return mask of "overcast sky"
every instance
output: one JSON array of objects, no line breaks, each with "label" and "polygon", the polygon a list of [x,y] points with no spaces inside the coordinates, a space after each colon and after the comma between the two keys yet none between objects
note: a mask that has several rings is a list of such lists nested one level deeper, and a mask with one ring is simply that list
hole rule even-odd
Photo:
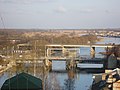
[{"label": "overcast sky", "polygon": [[66,29],[80,29],[85,28],[89,29],[94,28],[120,28],[120,0],[0,0],[0,15],[2,18],[4,22],[4,25],[3,24],[1,18],[0,21],[0,28],[3,28],[4,26],[5,25],[6,28],[36,28],[53,29],[57,28]]}]

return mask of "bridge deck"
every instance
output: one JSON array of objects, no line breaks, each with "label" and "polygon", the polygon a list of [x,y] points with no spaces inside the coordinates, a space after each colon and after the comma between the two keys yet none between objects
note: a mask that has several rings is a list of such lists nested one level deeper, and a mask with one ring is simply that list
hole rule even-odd
[{"label": "bridge deck", "polygon": [[45,60],[56,61],[64,61],[73,60],[77,62],[78,63],[93,63],[97,64],[100,63],[98,64],[104,63],[104,60],[100,58],[89,59],[83,58],[78,58],[80,57],[76,58],[72,58],[62,57],[40,57],[42,58],[31,59],[33,58],[29,59],[24,59],[24,60],[17,58],[16,61],[18,63],[41,63]]},{"label": "bridge deck", "polygon": [[113,47],[113,45],[111,44],[97,44],[89,45],[91,44],[79,45],[64,45],[54,44],[52,45],[46,45],[46,47],[63,47],[68,48],[66,47],[70,48],[74,48],[85,47]]}]

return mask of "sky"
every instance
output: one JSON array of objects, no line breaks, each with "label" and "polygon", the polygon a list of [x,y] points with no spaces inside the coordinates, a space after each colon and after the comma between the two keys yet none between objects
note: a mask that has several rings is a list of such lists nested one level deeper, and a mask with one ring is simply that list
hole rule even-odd
[{"label": "sky", "polygon": [[84,29],[111,28],[120,28],[120,0],[0,0],[0,28],[20,28],[27,29],[31,28],[38,29]]}]

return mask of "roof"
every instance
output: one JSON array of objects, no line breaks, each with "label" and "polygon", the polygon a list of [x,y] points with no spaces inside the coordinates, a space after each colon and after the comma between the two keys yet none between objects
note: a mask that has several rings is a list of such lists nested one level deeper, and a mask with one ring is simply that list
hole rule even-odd
[{"label": "roof", "polygon": [[23,73],[18,74],[15,76],[11,78],[6,80],[3,85],[1,89],[2,90],[42,90],[42,80],[31,75],[23,72]]}]

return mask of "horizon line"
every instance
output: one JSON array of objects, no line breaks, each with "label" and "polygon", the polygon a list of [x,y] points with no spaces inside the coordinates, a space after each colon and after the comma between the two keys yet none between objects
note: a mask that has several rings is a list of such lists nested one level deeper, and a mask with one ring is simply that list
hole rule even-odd
[{"label": "horizon line", "polygon": [[9,30],[13,29],[13,30],[17,29],[18,30],[22,29],[27,30],[32,30],[30,29],[37,30],[88,30],[99,29],[97,30],[104,29],[104,30],[107,29],[105,30],[110,29],[116,29],[114,30],[120,29],[120,28],[0,28],[1,31],[1,29],[5,30],[9,29]]}]

